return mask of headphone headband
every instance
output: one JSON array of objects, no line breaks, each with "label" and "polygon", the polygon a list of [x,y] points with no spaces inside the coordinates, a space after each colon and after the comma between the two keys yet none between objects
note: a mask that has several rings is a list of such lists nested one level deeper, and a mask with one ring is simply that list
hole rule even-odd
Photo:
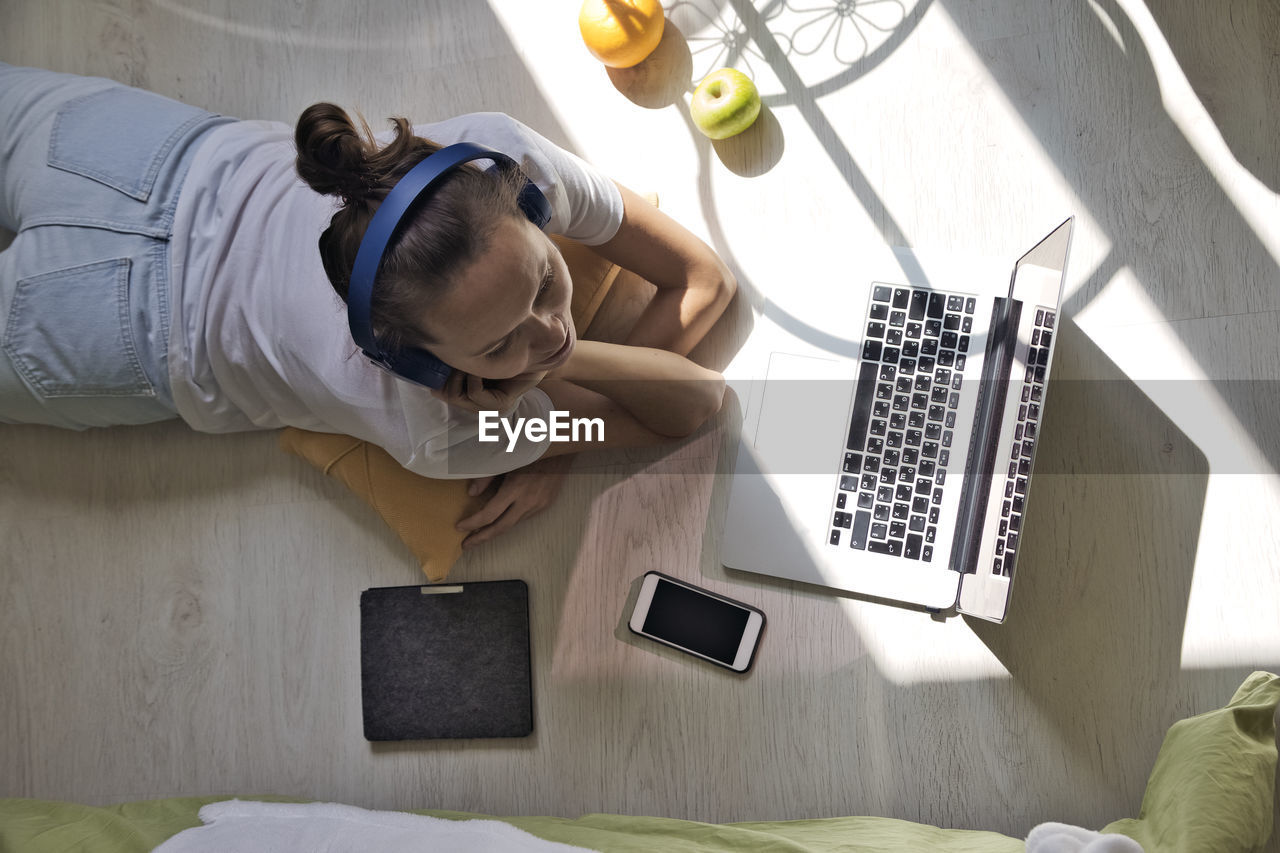
[{"label": "headphone headband", "polygon": [[[415,349],[393,355],[385,352],[377,342],[372,326],[371,305],[374,282],[387,247],[399,232],[416,203],[448,172],[472,160],[489,159],[499,166],[518,167],[514,160],[503,154],[472,143],[457,143],[441,149],[418,163],[396,183],[376,211],[363,237],[352,269],[347,298],[349,327],[354,341],[375,364],[410,381],[436,388],[442,387],[451,369],[425,350]],[[536,186],[527,179],[518,201],[523,214],[541,229],[550,218],[550,206]]]}]

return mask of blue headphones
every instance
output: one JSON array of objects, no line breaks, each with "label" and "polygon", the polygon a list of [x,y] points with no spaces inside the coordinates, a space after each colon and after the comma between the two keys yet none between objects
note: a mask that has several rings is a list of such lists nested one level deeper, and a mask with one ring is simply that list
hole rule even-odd
[{"label": "blue headphones", "polygon": [[[394,353],[385,351],[374,336],[371,319],[371,304],[374,281],[385,252],[416,203],[426,197],[430,188],[450,171],[471,160],[488,159],[497,165],[518,168],[517,164],[508,156],[472,143],[457,143],[443,148],[423,160],[398,181],[376,211],[362,239],[352,270],[347,297],[349,326],[354,341],[375,365],[411,382],[435,389],[442,388],[453,369],[425,349],[406,348]],[[518,199],[520,209],[528,219],[540,228],[545,227],[551,216],[550,205],[536,185],[527,179]]]}]

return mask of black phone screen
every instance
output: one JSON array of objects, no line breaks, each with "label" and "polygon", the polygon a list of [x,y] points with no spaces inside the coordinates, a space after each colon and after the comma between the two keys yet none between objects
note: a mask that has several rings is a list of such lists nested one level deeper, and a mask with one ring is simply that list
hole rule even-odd
[{"label": "black phone screen", "polygon": [[728,665],[734,663],[750,613],[748,610],[658,577],[651,603],[642,628],[643,632]]}]

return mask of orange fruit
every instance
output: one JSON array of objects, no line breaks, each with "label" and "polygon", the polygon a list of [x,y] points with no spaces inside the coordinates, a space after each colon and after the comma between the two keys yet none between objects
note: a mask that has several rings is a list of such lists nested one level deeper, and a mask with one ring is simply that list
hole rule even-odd
[{"label": "orange fruit", "polygon": [[663,8],[659,0],[585,0],[580,10],[579,25],[586,46],[599,61],[610,67],[627,68],[636,65],[649,56],[661,40],[665,21]]}]

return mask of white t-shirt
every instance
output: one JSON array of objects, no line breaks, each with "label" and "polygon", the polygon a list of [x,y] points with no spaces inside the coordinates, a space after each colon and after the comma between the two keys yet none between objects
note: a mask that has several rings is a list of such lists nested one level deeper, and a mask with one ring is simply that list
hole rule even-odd
[{"label": "white t-shirt", "polygon": [[[348,434],[381,446],[408,469],[432,477],[480,476],[510,471],[538,459],[547,444],[520,440],[510,453],[505,433],[499,443],[478,443],[477,416],[445,405],[420,386],[393,377],[369,363],[350,338],[345,303],[335,294],[321,263],[317,240],[340,205],[336,199],[313,192],[296,174],[293,127],[280,122],[242,121],[213,129],[197,151],[175,209],[169,369],[173,397],[180,416],[197,431],[226,432],[294,426],[315,431]],[[594,246],[613,238],[622,220],[622,198],[616,186],[592,167],[510,117],[497,113],[478,113],[413,128],[417,135],[442,144],[472,141],[511,156],[546,195],[553,211],[547,230]],[[536,389],[523,396],[511,417],[548,417],[551,403],[545,393]]]}]

